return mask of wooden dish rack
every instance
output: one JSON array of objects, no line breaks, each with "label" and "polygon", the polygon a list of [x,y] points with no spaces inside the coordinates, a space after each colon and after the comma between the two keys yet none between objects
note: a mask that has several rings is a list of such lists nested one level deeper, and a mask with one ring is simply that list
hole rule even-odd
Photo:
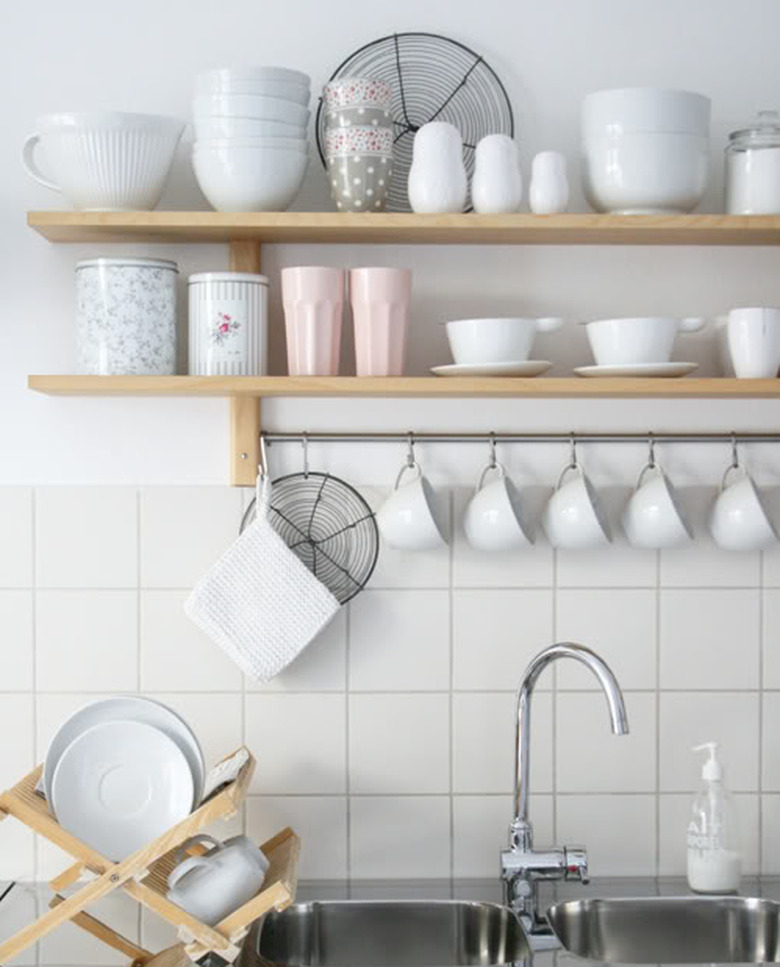
[{"label": "wooden dish rack", "polygon": [[[130,957],[133,967],[181,967],[213,951],[231,964],[240,952],[238,945],[254,921],[272,909],[281,910],[293,903],[297,886],[297,868],[300,840],[288,827],[260,846],[270,863],[261,892],[211,928],[167,899],[167,877],[175,863],[176,853],[183,843],[213,821],[234,815],[246,796],[256,760],[244,746],[219,763],[208,777],[203,801],[195,811],[158,838],[119,862],[109,860],[61,827],[38,789],[42,773],[42,765],[0,796],[0,820],[12,816],[71,855],[77,861],[49,883],[54,893],[47,912],[0,944],[0,965],[20,953],[64,922],[72,922],[112,948]],[[154,955],[84,911],[87,906],[119,888],[179,929],[179,943]],[[94,876],[66,898],[61,892],[76,883],[87,872]],[[203,852],[202,846],[195,846],[192,853]]]}]

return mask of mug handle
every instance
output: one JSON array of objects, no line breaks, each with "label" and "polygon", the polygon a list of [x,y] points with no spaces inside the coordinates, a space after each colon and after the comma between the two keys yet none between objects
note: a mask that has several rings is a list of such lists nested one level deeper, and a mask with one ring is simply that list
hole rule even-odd
[{"label": "mug handle", "polygon": [[223,844],[213,837],[207,834],[199,834],[189,838],[179,847],[174,855],[174,864],[184,859],[189,849],[201,843],[210,845],[214,850],[222,850]]},{"label": "mug handle", "polygon": [[206,857],[195,856],[197,857],[190,857],[175,867],[168,876],[168,886],[169,890],[173,890],[178,882],[188,873],[197,868],[211,868],[212,864]]},{"label": "mug handle", "polygon": [[536,326],[538,331],[543,332],[551,332],[559,329],[564,325],[564,320],[560,317],[542,317],[536,319]]},{"label": "mug handle", "polygon": [[584,476],[584,472],[582,468],[579,464],[568,464],[562,471],[559,476],[555,488],[556,491],[560,490],[561,486],[562,486],[566,476],[569,471],[573,471],[578,473],[580,477]]},{"label": "mug handle", "polygon": [[740,472],[743,478],[752,479],[746,469],[741,465],[736,465],[732,464],[727,467],[722,477],[720,487],[721,494],[726,488],[729,475],[732,471],[736,471]]},{"label": "mug handle", "polygon": [[503,479],[506,475],[506,471],[504,465],[498,462],[491,464],[487,464],[482,470],[479,477],[478,482],[475,488],[475,494],[480,492],[484,484],[485,479],[489,473],[494,471],[498,473],[499,479]]},{"label": "mug handle", "polygon": [[639,490],[643,483],[646,474],[650,471],[657,470],[661,476],[664,472],[661,466],[657,463],[647,463],[642,469],[639,474],[634,488],[635,492]]},{"label": "mug handle", "polygon": [[403,465],[397,476],[394,487],[394,490],[398,490],[404,475],[408,471],[415,473],[415,480],[420,478],[422,472],[418,463],[414,460],[411,464],[407,463]]},{"label": "mug handle", "polygon": [[22,161],[26,170],[31,177],[42,185],[54,191],[61,192],[60,186],[45,177],[40,170],[34,159],[35,148],[40,141],[40,134],[34,133],[27,138],[23,146],[22,153]]},{"label": "mug handle", "polygon": [[706,319],[701,317],[687,317],[680,320],[679,325],[679,330],[682,332],[689,333],[701,330],[706,324]]}]

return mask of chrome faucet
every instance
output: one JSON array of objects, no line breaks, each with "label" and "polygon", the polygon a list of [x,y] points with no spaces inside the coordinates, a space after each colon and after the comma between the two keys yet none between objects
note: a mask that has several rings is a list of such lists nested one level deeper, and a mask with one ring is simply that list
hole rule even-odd
[{"label": "chrome faucet", "polygon": [[584,847],[555,847],[539,850],[533,849],[533,831],[529,816],[530,738],[530,715],[533,690],[541,673],[558,658],[571,658],[581,662],[595,674],[606,696],[613,734],[626,735],[629,730],[624,700],[618,682],[607,664],[589,648],[576,643],[559,643],[546,648],[533,659],[526,669],[517,695],[514,799],[514,817],[509,830],[509,848],[501,853],[501,867],[506,904],[516,912],[523,922],[532,947],[539,948],[556,945],[546,918],[538,912],[538,885],[540,881],[559,880],[578,880],[584,884],[588,882],[587,854]]}]

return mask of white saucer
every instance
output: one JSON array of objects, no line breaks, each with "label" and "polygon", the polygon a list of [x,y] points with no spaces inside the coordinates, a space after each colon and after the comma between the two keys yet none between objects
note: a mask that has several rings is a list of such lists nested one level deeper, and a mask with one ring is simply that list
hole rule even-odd
[{"label": "white saucer", "polygon": [[630,364],[618,365],[595,365],[575,368],[574,372],[578,375],[585,377],[680,377],[692,372],[697,369],[699,364],[688,362],[670,362],[668,363]]},{"label": "white saucer", "polygon": [[131,696],[119,696],[90,703],[77,711],[64,722],[50,743],[44,763],[43,778],[45,796],[51,807],[53,801],[52,786],[54,774],[60,758],[68,746],[83,732],[96,725],[117,720],[143,722],[158,729],[174,741],[184,754],[192,773],[195,791],[195,804],[199,804],[203,794],[205,779],[205,763],[201,749],[196,737],[185,721],[175,712],[163,704],[147,698]]},{"label": "white saucer", "polygon": [[52,782],[53,808],[62,827],[111,860],[121,860],[152,841],[189,815],[193,807],[194,784],[192,774],[184,754],[173,740],[153,726],[133,721],[114,721],[93,726],[74,739],[61,755]]},{"label": "white saucer", "polygon": [[432,367],[431,372],[438,376],[452,377],[467,376],[533,377],[542,374],[551,368],[552,363],[548,361],[526,360],[527,361],[505,362],[490,364],[451,364]]}]

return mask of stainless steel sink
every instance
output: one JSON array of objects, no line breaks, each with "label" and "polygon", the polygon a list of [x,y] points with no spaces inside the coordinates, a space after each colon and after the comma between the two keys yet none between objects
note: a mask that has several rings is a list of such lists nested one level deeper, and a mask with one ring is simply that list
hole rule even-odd
[{"label": "stainless steel sink", "polygon": [[458,967],[462,965],[497,965],[521,961],[531,955],[521,923],[511,910],[492,903],[443,901],[331,901],[294,904],[283,912],[269,914],[251,935],[249,946],[255,957],[241,960],[245,964],[268,962],[299,967]]},{"label": "stainless steel sink", "polygon": [[662,897],[634,899],[593,899],[563,902],[550,907],[547,915],[551,927],[565,949],[578,956],[607,963],[639,964],[732,963],[780,962],[780,905],[772,901],[734,897]]}]

